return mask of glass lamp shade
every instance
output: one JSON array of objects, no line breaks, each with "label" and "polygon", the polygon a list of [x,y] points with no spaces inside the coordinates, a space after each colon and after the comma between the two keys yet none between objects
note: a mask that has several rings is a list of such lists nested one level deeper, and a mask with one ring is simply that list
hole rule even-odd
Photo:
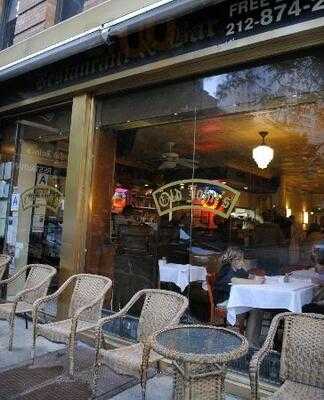
[{"label": "glass lamp shade", "polygon": [[274,150],[270,147],[266,145],[260,145],[253,149],[253,158],[257,164],[260,169],[266,169],[272,160],[274,156]]}]

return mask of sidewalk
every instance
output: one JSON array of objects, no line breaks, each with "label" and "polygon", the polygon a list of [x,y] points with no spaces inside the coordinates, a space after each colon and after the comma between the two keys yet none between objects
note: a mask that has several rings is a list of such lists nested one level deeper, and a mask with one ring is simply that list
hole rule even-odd
[{"label": "sidewalk", "polygon": [[[30,360],[31,356],[31,347],[32,343],[31,330],[31,323],[29,323],[29,329],[25,330],[25,321],[21,319],[16,319],[16,330],[14,342],[14,350],[11,352],[8,351],[8,337],[9,331],[8,324],[4,321],[0,321],[0,370],[8,369],[16,365],[24,362]],[[172,377],[161,374],[152,379],[148,383],[147,400],[172,400]],[[40,337],[37,342],[37,356],[64,348],[64,345],[54,344]],[[140,386],[135,386],[115,396],[112,400],[142,400]],[[240,399],[228,395],[225,400],[238,400]]]}]

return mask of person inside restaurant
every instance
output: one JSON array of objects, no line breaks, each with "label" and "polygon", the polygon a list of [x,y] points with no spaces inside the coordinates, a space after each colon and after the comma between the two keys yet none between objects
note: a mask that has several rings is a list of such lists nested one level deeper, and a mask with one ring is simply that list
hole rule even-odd
[{"label": "person inside restaurant", "polygon": [[[254,268],[249,261],[244,258],[244,253],[239,247],[228,247],[221,257],[221,265],[218,277],[213,286],[213,293],[214,303],[220,308],[227,308],[232,283],[237,282],[244,283],[244,279],[255,279],[257,272],[259,282],[264,282],[264,271]],[[247,319],[246,328],[246,335],[249,340],[251,345],[258,347],[260,343],[259,343],[258,338],[260,337],[262,325],[262,310],[252,310],[246,315],[241,316],[240,324],[245,324],[243,319]]]}]

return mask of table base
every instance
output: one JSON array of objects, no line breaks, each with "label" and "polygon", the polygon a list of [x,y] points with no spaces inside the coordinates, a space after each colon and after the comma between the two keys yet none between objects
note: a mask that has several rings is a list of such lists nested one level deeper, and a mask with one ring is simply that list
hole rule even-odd
[{"label": "table base", "polygon": [[225,400],[225,388],[224,381],[225,383],[226,368],[216,365],[180,364],[175,362],[173,363],[174,369],[174,400]]}]

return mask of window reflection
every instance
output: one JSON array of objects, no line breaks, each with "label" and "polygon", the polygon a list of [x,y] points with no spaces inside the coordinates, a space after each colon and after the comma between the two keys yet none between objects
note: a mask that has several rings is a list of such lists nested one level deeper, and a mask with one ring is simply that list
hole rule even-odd
[{"label": "window reflection", "polygon": [[[116,137],[117,145],[111,219],[112,219],[111,240],[117,250],[114,268],[115,280],[115,308],[120,308],[133,292],[143,287],[160,287],[186,294],[190,300],[190,320],[217,323],[236,324],[238,329],[247,335],[252,345],[258,347],[266,335],[274,311],[268,310],[251,310],[247,313],[229,314],[227,310],[232,280],[246,284],[262,284],[268,279],[268,284],[283,283],[284,275],[301,270],[300,276],[315,277],[323,269],[321,255],[324,238],[324,216],[323,97],[323,52],[318,55],[299,57],[194,80],[114,96],[103,100],[101,123],[110,128],[108,135]],[[267,132],[266,143],[274,152],[266,168],[260,169],[251,153],[261,143],[260,132]],[[229,214],[218,212],[227,193],[225,188],[239,194]],[[188,200],[184,195],[187,181],[206,183],[193,189],[201,194]],[[154,193],[165,196],[156,201]]]},{"label": "window reflection", "polygon": [[4,22],[3,43],[3,48],[9,47],[13,45],[15,34],[16,22],[18,14],[19,3],[18,0],[9,0],[5,2],[4,13]]},{"label": "window reflection", "polygon": [[[12,263],[10,267],[11,274],[28,264],[39,263],[48,264],[59,268],[62,236],[66,174],[68,159],[70,108],[49,109],[40,113],[23,115],[17,120],[4,122],[1,130],[4,134],[1,141],[0,186],[2,191],[1,195],[1,211],[0,220],[1,226],[2,250],[12,257]],[[53,285],[57,287],[57,278]]]},{"label": "window reflection", "polygon": [[72,17],[78,14],[83,11],[84,7],[85,0],[61,0],[58,4],[59,11],[59,15],[58,19],[59,21],[63,21]]}]

